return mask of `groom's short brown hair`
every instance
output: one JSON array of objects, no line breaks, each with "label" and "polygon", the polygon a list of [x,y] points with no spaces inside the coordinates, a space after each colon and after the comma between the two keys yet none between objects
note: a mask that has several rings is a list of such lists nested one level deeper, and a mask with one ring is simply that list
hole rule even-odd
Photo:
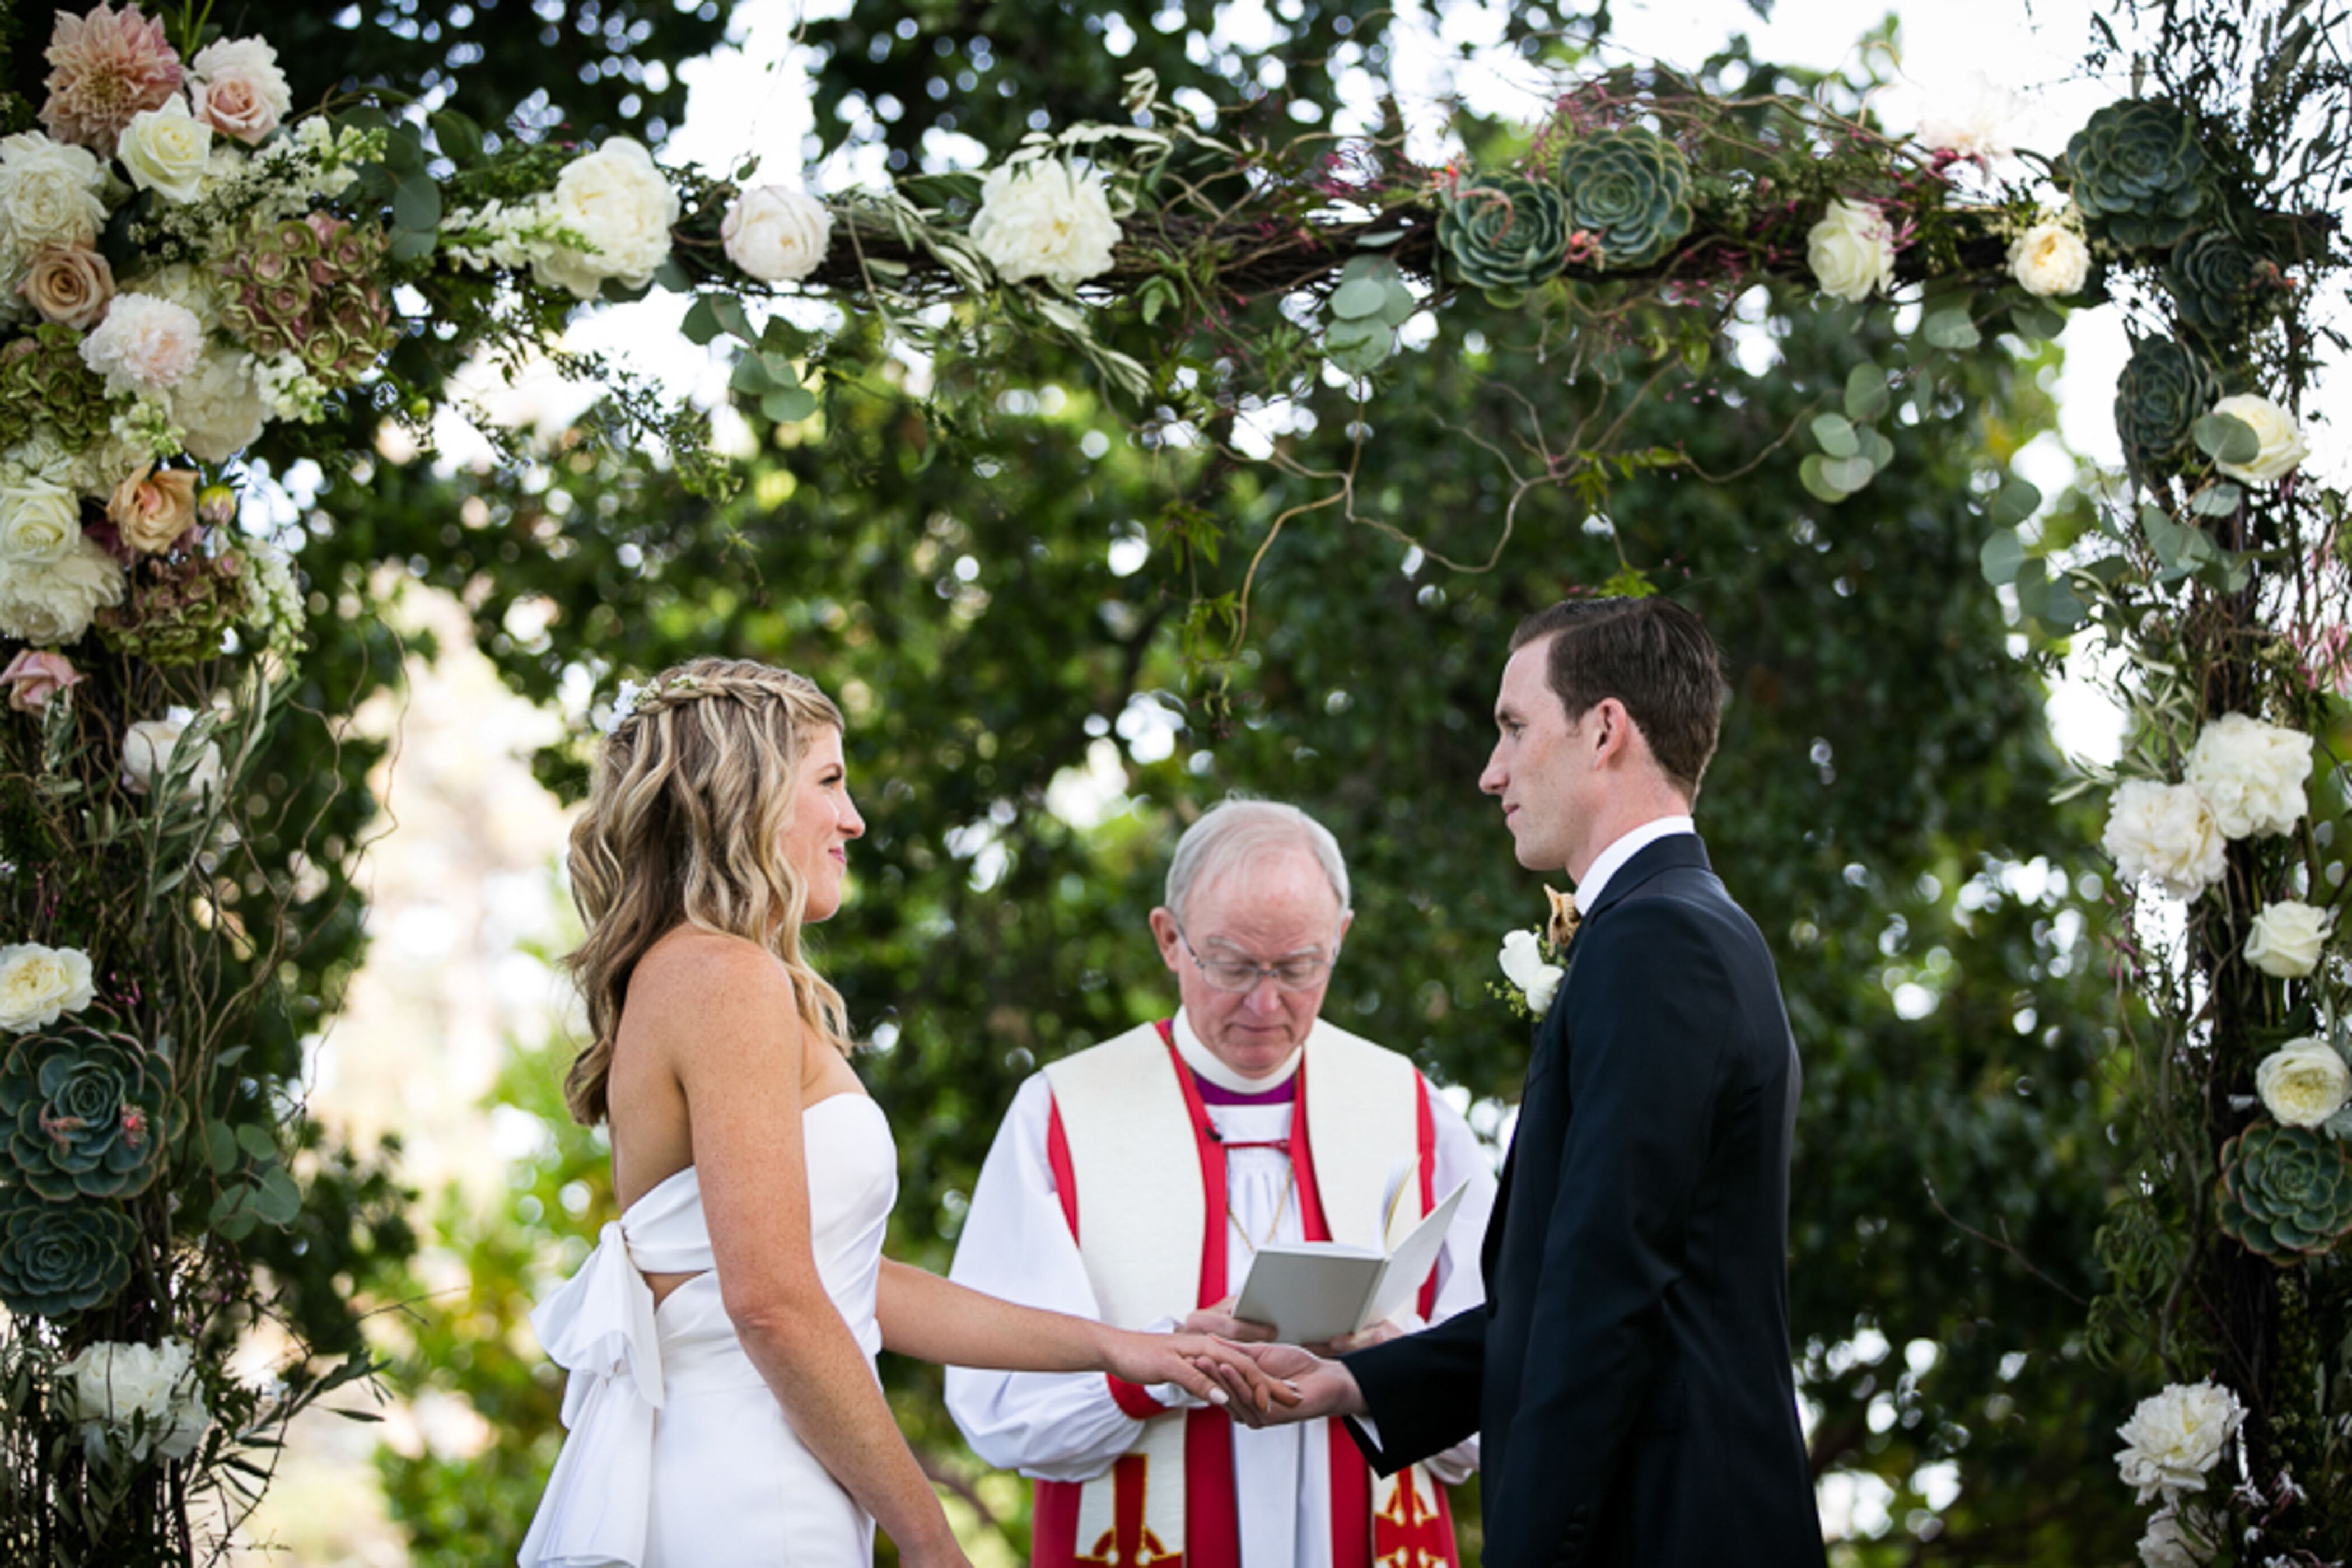
[{"label": "groom's short brown hair", "polygon": [[1527,616],[1517,626],[1509,644],[1512,653],[1540,638],[1552,637],[1547,655],[1547,680],[1572,724],[1599,701],[1613,697],[1624,705],[1667,778],[1687,797],[1696,801],[1703,773],[1717,747],[1721,710],[1727,696],[1717,649],[1696,615],[1682,605],[1660,597],[1597,597],[1563,601]]}]

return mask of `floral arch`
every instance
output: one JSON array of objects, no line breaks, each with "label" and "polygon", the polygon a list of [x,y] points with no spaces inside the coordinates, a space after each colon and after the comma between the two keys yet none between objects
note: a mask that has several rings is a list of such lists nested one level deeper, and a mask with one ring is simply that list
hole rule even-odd
[{"label": "floral arch", "polygon": [[[1039,132],[980,175],[921,175],[832,198],[660,165],[634,140],[572,147],[362,98],[298,113],[269,42],[105,3],[58,16],[44,102],[19,105],[0,148],[0,1494],[11,1561],[162,1561],[190,1556],[194,1500],[249,1504],[285,1420],[367,1363],[275,1392],[228,1378],[222,1335],[269,1305],[253,1270],[303,1219],[305,1168],[282,1123],[297,1077],[250,1054],[306,894],[251,845],[291,833],[296,866],[348,854],[328,802],[306,826],[248,820],[247,773],[304,693],[305,618],[331,609],[299,554],[241,520],[257,455],[348,462],[352,408],[428,423],[436,367],[539,354],[578,305],[666,289],[690,296],[684,333],[731,352],[730,395],[761,426],[822,433],[827,397],[877,366],[772,306],[814,296],[936,363],[970,364],[1030,339],[1076,349],[1146,441],[1194,441],[1324,375],[1347,382],[1369,421],[1402,332],[1431,330],[1454,294],[1479,291],[1597,395],[1504,453],[1507,534],[1521,496],[1556,486],[1600,510],[1626,474],[1696,467],[1675,447],[1625,446],[1616,407],[1704,374],[1740,293],[1768,279],[1853,314],[1916,306],[1897,361],[1864,365],[1780,439],[1803,447],[1802,482],[1824,504],[1862,497],[1895,457],[1889,423],[1934,413],[1964,358],[2054,336],[2067,309],[2115,304],[2141,330],[2115,405],[2128,467],[2075,531],[2049,527],[2036,488],[2003,471],[1984,479],[1981,572],[2045,642],[2090,626],[2128,656],[2117,682],[2137,721],[2125,765],[2082,784],[2112,794],[2106,847],[2143,897],[2118,908],[2113,951],[2141,1005],[2129,1054],[2137,1163],[2101,1238],[2111,1287],[2087,1318],[2104,1352],[2144,1352],[2150,1394],[2122,1433],[2121,1479],[2151,1510],[2149,1561],[2327,1561],[2352,1550],[2352,1363],[2336,1331],[2352,1311],[2352,1049],[2336,920],[2345,611],[2344,497],[2298,475],[2309,446],[2294,414],[2334,339],[2315,308],[2348,258],[2328,205],[2352,187],[2341,42],[2290,7],[2251,87],[2193,53],[2160,90],[2109,104],[2063,151],[1994,178],[1980,146],[1906,144],[1798,97],[1713,95],[1663,70],[1623,68],[1567,82],[1554,116],[1508,164],[1418,171],[1373,142],[1306,153],[1218,134],[1131,78],[1126,121]],[[609,363],[567,364],[614,385],[606,434],[712,495],[734,482],[699,410],[677,408]],[[1271,522],[1239,592],[1191,596],[1189,647],[1207,668],[1243,646],[1266,552],[1285,527],[1387,529],[1345,469]],[[1216,345],[1217,381],[1138,350],[1164,330]],[[1624,559],[1612,591],[1652,592],[1643,563]]]}]

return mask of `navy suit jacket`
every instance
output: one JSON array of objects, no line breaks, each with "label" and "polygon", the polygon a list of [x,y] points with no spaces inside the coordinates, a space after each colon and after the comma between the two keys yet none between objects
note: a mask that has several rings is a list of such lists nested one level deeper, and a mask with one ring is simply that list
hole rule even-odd
[{"label": "navy suit jacket", "polygon": [[1356,1439],[1384,1475],[1481,1432],[1485,1568],[1820,1568],[1826,1561],[1793,1389],[1785,1297],[1788,1175],[1801,1074],[1772,962],[1759,932],[1715,877],[1698,837],[1676,834],[1646,846],[1612,876],[1570,945],[1567,973],[1537,1036],[1514,1137],[1484,1245],[1486,1303],[1423,1331],[1346,1356],[1381,1440]]}]

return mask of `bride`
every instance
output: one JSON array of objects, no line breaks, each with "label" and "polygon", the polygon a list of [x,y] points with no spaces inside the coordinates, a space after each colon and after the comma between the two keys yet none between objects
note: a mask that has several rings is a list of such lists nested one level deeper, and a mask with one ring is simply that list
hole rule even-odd
[{"label": "bride", "polygon": [[1173,1384],[1222,1405],[1229,1396],[1205,1369],[1222,1363],[1261,1402],[1296,1397],[1222,1342],[1203,1335],[1153,1335],[1013,1306],[880,1256],[897,1183],[888,1122],[853,1071],[843,1002],[801,953],[801,929],[840,907],[849,843],[865,830],[845,787],[840,710],[805,678],[751,662],[704,658],[673,668],[642,690],[601,747],[588,805],[572,833],[569,872],[589,933],[568,964],[585,996],[593,1040],[574,1063],[565,1087],[577,1118],[608,1122],[620,1215],[576,1275],[532,1314],[544,1347],[570,1373],[562,1414],[569,1434],[520,1557],[524,1568],[867,1567],[877,1520],[911,1568],[962,1568],[964,1561],[929,1483],[895,1426],[874,1370],[880,1348],[940,1363],[1001,1369],[1106,1372],[1141,1384]]}]

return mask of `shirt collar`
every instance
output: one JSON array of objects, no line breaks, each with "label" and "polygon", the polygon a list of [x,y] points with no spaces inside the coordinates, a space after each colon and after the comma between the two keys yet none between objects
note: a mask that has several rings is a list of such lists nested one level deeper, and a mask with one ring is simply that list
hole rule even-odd
[{"label": "shirt collar", "polygon": [[1609,880],[1642,849],[1664,837],[1696,833],[1695,821],[1689,814],[1655,818],[1634,828],[1614,840],[1595,858],[1575,888],[1575,901],[1580,914],[1589,913],[1595,908]]},{"label": "shirt collar", "polygon": [[1199,1078],[1222,1089],[1247,1095],[1259,1095],[1284,1083],[1296,1074],[1303,1056],[1303,1047],[1294,1050],[1276,1070],[1256,1079],[1244,1077],[1218,1059],[1194,1032],[1184,1011],[1180,1007],[1173,1020],[1172,1036],[1179,1055]]}]

